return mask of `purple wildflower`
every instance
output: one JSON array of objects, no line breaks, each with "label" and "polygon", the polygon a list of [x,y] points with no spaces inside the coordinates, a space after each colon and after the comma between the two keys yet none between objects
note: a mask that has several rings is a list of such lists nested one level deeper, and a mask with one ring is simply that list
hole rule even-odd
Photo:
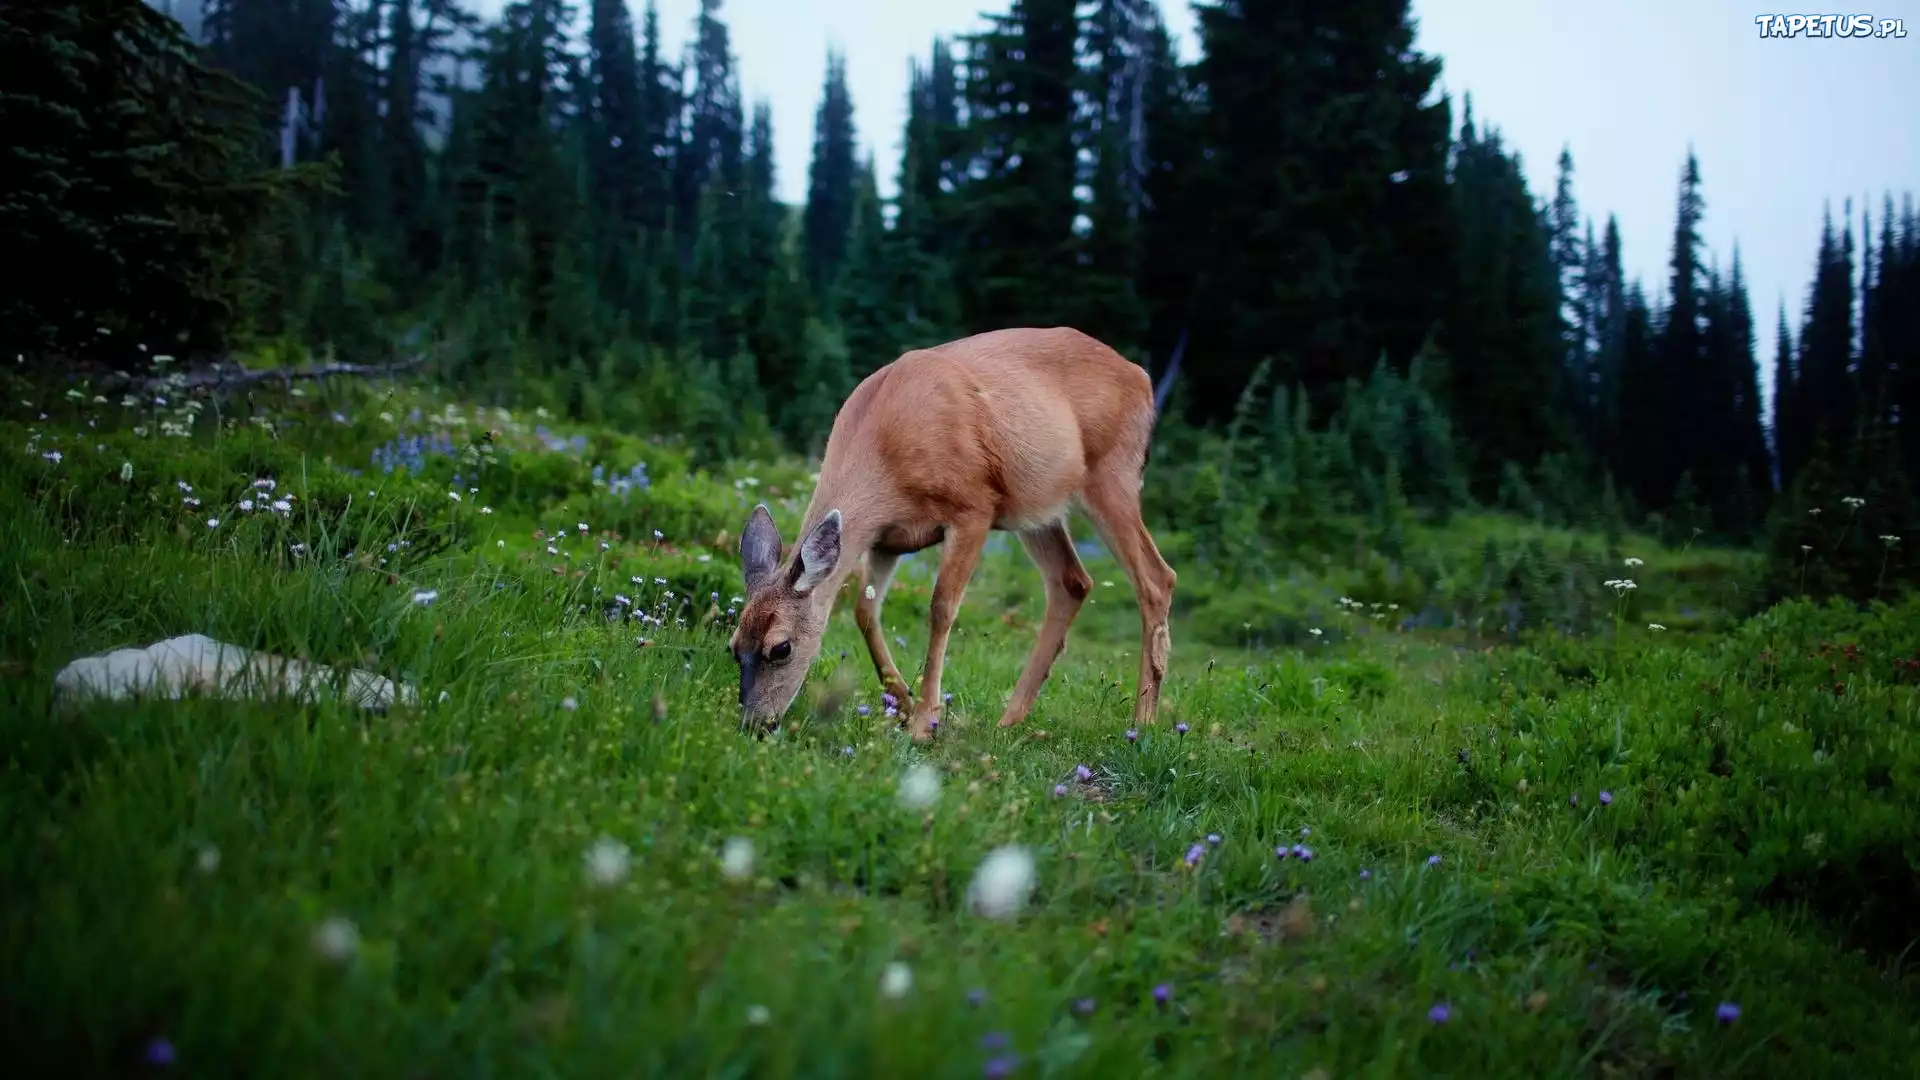
[{"label": "purple wildflower", "polygon": [[1093,775],[1092,771],[1086,765],[1082,764],[1076,766],[1075,774],[1078,780],[1083,783],[1088,782],[1092,779]]},{"label": "purple wildflower", "polygon": [[863,703],[856,705],[856,713],[862,717],[869,715],[871,710],[869,705]]},{"label": "purple wildflower", "polygon": [[172,1065],[176,1059],[176,1052],[172,1043],[164,1037],[156,1037],[147,1044],[145,1056],[149,1063],[158,1066],[165,1066]]},{"label": "purple wildflower", "polygon": [[1096,1006],[1096,1002],[1094,998],[1088,997],[1079,999],[1074,1003],[1074,1011],[1081,1016],[1090,1016],[1095,1010]]},{"label": "purple wildflower", "polygon": [[1437,866],[1441,864],[1442,860],[1441,855],[1436,853],[1429,856],[1426,861],[1426,865],[1431,866]]},{"label": "purple wildflower", "polygon": [[894,709],[898,707],[899,700],[896,696],[889,692],[883,692],[882,697],[882,703],[888,709]]},{"label": "purple wildflower", "polygon": [[849,744],[848,746],[844,746],[842,752],[845,757],[852,757],[855,753],[855,748]]},{"label": "purple wildflower", "polygon": [[1448,1023],[1451,1018],[1451,1008],[1447,1003],[1441,1002],[1431,1007],[1428,1013],[1429,1020],[1436,1024]]},{"label": "purple wildflower", "polygon": [[983,1065],[983,1075],[994,1080],[1011,1076],[1018,1066],[1020,1060],[1017,1055],[1009,1054],[1003,1054],[991,1058]]},{"label": "purple wildflower", "polygon": [[1577,808],[1579,805],[1579,796],[1577,792],[1571,795],[1569,799],[1570,806]]},{"label": "purple wildflower", "polygon": [[1303,838],[1309,837],[1311,835],[1312,831],[1310,827],[1302,827],[1299,832],[1299,835]]},{"label": "purple wildflower", "polygon": [[1289,857],[1291,853],[1289,848],[1283,844],[1275,848],[1275,853],[1278,858],[1283,860]]},{"label": "purple wildflower", "polygon": [[989,1051],[1004,1049],[1009,1043],[1008,1037],[1004,1032],[996,1031],[990,1031],[981,1036],[980,1043],[981,1048]]},{"label": "purple wildflower", "polygon": [[1370,869],[1366,868],[1361,868],[1358,875],[1361,880],[1370,880],[1372,873]]},{"label": "purple wildflower", "polygon": [[1304,862],[1309,862],[1313,859],[1314,855],[1313,849],[1300,845],[1295,845],[1293,852],[1295,856]]},{"label": "purple wildflower", "polygon": [[1209,833],[1206,838],[1206,841],[1209,846],[1216,846],[1220,843],[1222,839],[1220,835],[1216,833]]},{"label": "purple wildflower", "polygon": [[1190,847],[1185,857],[1186,864],[1190,867],[1197,865],[1205,853],[1206,849],[1204,844],[1196,843]]},{"label": "purple wildflower", "polygon": [[942,699],[943,703],[950,702],[952,697],[952,692],[943,692]]},{"label": "purple wildflower", "polygon": [[1715,1012],[1716,1020],[1723,1025],[1728,1025],[1739,1019],[1742,1010],[1738,1004],[1730,1001],[1723,1001],[1717,1007]]},{"label": "purple wildflower", "polygon": [[1139,731],[1132,729],[1128,729],[1125,734],[1127,741],[1131,743],[1137,743],[1139,736]]},{"label": "purple wildflower", "polygon": [[1175,725],[1175,731],[1177,735],[1183,736],[1189,732],[1189,725],[1184,722],[1180,722]]},{"label": "purple wildflower", "polygon": [[1063,783],[1055,786],[1053,790],[1053,794],[1056,798],[1063,797],[1068,793],[1068,787]]},{"label": "purple wildflower", "polygon": [[986,991],[982,988],[975,988],[968,991],[966,999],[970,1007],[977,1008],[984,1003],[986,996]]},{"label": "purple wildflower", "polygon": [[1613,801],[1613,794],[1609,791],[1604,790],[1599,793],[1598,799],[1602,806],[1609,806]]},{"label": "purple wildflower", "polygon": [[1165,1007],[1170,1001],[1172,992],[1171,984],[1163,983],[1154,987],[1152,994],[1155,1002]]}]

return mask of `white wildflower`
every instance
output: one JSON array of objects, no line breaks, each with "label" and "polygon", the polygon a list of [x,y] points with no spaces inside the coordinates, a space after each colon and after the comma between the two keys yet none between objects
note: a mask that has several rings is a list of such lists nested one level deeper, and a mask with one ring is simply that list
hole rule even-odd
[{"label": "white wildflower", "polygon": [[457,502],[463,501],[462,495],[457,491],[450,490],[447,494],[450,499]]},{"label": "white wildflower", "polygon": [[1317,627],[1313,627],[1308,630],[1309,634],[1315,637],[1319,637],[1323,635],[1322,629]]},{"label": "white wildflower", "polygon": [[937,770],[924,763],[919,763],[908,769],[899,783],[898,796],[900,803],[910,809],[923,810],[931,807],[939,800],[941,785]]},{"label": "white wildflower", "polygon": [[312,936],[312,946],[324,959],[337,964],[350,960],[357,951],[360,941],[360,935],[354,923],[343,915],[332,915],[321,922],[315,929]]},{"label": "white wildflower", "polygon": [[896,961],[888,964],[882,973],[880,984],[880,994],[891,1001],[903,998],[911,990],[913,983],[913,976],[911,968],[903,962]]},{"label": "white wildflower", "polygon": [[130,460],[123,463],[120,472],[120,478],[122,482],[131,482],[134,475],[134,469]]},{"label": "white wildflower", "polygon": [[1636,568],[1644,565],[1644,561],[1638,557],[1626,557],[1624,560],[1624,565],[1629,568]]},{"label": "white wildflower", "polygon": [[990,919],[1004,919],[1017,914],[1025,905],[1035,885],[1035,864],[1031,852],[1024,846],[1008,845],[994,849],[980,862],[967,893],[968,906],[977,914]]},{"label": "white wildflower", "polygon": [[412,599],[414,604],[419,605],[427,605],[433,603],[437,598],[438,594],[437,590],[418,590],[413,593]]},{"label": "white wildflower", "polygon": [[631,863],[631,854],[627,845],[617,840],[603,836],[590,847],[585,856],[585,867],[590,883],[602,887],[610,887],[620,884],[629,874]]},{"label": "white wildflower", "polygon": [[221,854],[217,847],[209,844],[201,846],[196,855],[196,867],[202,874],[211,874],[218,868],[221,858]]},{"label": "white wildflower", "polygon": [[749,838],[737,836],[727,840],[723,847],[721,861],[722,873],[729,881],[744,881],[752,875],[755,861],[755,850],[753,842]]},{"label": "white wildflower", "polygon": [[1657,632],[1666,630],[1667,628],[1662,624],[1655,622],[1648,624],[1648,630]]},{"label": "white wildflower", "polygon": [[216,517],[207,518],[206,524],[209,529],[217,529],[220,525],[220,519]]},{"label": "white wildflower", "polygon": [[563,698],[560,704],[563,709],[570,712],[578,709],[578,703],[576,698],[572,696],[568,696]]},{"label": "white wildflower", "polygon": [[771,1022],[771,1012],[766,1006],[758,1004],[749,1005],[746,1011],[746,1020],[749,1025],[758,1027],[765,1026]]}]

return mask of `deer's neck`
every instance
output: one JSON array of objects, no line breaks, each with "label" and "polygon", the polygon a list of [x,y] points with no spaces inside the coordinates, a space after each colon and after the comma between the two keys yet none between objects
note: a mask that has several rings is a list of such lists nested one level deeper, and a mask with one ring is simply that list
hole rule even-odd
[{"label": "deer's neck", "polygon": [[821,603],[830,605],[846,579],[858,569],[861,559],[872,547],[880,530],[875,495],[880,489],[878,485],[858,481],[840,482],[833,472],[824,469],[809,504],[798,537],[805,538],[834,508],[841,511],[841,552],[833,571],[814,593]]}]

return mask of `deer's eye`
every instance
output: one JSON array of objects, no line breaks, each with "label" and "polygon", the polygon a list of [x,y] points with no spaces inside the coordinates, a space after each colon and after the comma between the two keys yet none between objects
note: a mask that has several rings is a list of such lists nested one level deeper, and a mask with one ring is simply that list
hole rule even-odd
[{"label": "deer's eye", "polygon": [[792,643],[788,641],[782,641],[768,650],[767,657],[770,662],[781,663],[790,659],[792,652]]}]

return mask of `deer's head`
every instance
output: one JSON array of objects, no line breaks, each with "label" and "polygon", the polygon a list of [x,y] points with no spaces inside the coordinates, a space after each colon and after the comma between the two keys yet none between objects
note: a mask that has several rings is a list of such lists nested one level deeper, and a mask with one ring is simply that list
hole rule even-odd
[{"label": "deer's head", "polygon": [[740,701],[743,725],[764,729],[776,726],[797,696],[816,657],[831,609],[831,597],[822,593],[842,555],[842,514],[832,509],[796,546],[787,566],[781,567],[782,540],[765,504],[756,506],[741,536],[740,549],[745,571],[746,600],[728,648],[740,671]]}]

